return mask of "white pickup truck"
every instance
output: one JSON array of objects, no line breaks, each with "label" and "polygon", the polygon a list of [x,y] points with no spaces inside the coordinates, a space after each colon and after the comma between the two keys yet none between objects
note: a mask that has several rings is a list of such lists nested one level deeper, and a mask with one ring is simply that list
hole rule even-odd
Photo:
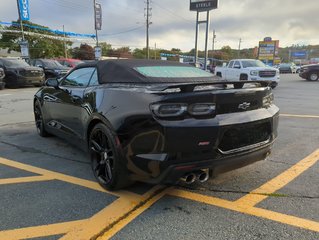
[{"label": "white pickup truck", "polygon": [[[251,59],[235,59],[230,61],[226,67],[216,67],[215,71],[216,75],[227,81],[271,81],[271,87],[274,88],[279,84],[280,78],[279,70],[275,68],[268,66],[259,60]],[[234,84],[236,88],[242,88],[243,84],[239,82],[238,84]]]}]

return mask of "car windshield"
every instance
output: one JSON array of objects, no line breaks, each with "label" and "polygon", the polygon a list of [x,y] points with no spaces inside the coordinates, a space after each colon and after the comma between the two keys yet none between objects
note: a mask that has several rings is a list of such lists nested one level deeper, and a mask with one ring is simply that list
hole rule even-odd
[{"label": "car windshield", "polygon": [[203,78],[210,77],[214,76],[210,73],[194,67],[170,66],[149,66],[145,67],[138,67],[134,69],[139,72],[141,74],[147,77],[160,78]]},{"label": "car windshield", "polygon": [[10,68],[19,68],[30,67],[30,65],[26,62],[24,60],[16,59],[2,59],[2,61],[5,67]]},{"label": "car windshield", "polygon": [[58,68],[56,67],[60,68],[64,68],[63,67],[58,61],[54,60],[42,60],[45,66],[45,67],[54,68]]},{"label": "car windshield", "polygon": [[266,65],[262,62],[258,60],[246,60],[242,61],[243,68],[254,67],[265,67]]}]

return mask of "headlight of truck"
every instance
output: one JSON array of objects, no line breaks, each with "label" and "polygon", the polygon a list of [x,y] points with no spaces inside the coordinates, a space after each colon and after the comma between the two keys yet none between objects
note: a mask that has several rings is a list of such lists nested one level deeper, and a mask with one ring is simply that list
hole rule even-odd
[{"label": "headlight of truck", "polygon": [[259,75],[258,74],[258,71],[254,70],[250,72],[250,75],[255,76]]},{"label": "headlight of truck", "polygon": [[268,95],[263,98],[263,108],[268,108],[272,105],[274,100],[274,96],[272,92],[271,94]]}]

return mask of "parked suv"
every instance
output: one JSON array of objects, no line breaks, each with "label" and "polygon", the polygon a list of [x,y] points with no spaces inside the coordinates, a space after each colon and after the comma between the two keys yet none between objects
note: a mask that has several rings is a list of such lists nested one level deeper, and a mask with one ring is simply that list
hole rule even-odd
[{"label": "parked suv", "polygon": [[5,76],[4,70],[1,68],[0,69],[0,90],[3,90],[5,86],[5,82],[4,84],[3,79]]},{"label": "parked suv", "polygon": [[33,59],[35,60],[31,60],[31,65],[39,67],[43,69],[45,74],[45,77],[46,79],[51,78],[58,78],[62,77],[68,73],[70,69],[70,68],[64,66],[59,63],[58,61],[50,59]]},{"label": "parked suv", "polygon": [[29,85],[40,86],[43,84],[44,78],[44,73],[42,69],[37,67],[33,67],[31,66],[26,62],[22,59],[12,58],[0,58],[0,68],[3,68],[4,70],[5,75],[4,80],[6,86],[10,88],[11,87],[16,87],[25,86]]},{"label": "parked suv", "polygon": [[314,64],[310,65],[305,65],[300,68],[300,72],[299,75],[300,77],[310,81],[317,81],[319,78],[319,64]]}]

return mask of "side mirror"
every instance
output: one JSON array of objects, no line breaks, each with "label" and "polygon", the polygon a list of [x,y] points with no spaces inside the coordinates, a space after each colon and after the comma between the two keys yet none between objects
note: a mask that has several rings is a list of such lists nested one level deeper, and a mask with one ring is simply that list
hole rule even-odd
[{"label": "side mirror", "polygon": [[36,65],[36,67],[43,68],[45,68],[41,65]]},{"label": "side mirror", "polygon": [[56,90],[59,86],[59,83],[57,79],[55,78],[50,78],[45,81],[45,86],[52,87],[54,87]]}]

